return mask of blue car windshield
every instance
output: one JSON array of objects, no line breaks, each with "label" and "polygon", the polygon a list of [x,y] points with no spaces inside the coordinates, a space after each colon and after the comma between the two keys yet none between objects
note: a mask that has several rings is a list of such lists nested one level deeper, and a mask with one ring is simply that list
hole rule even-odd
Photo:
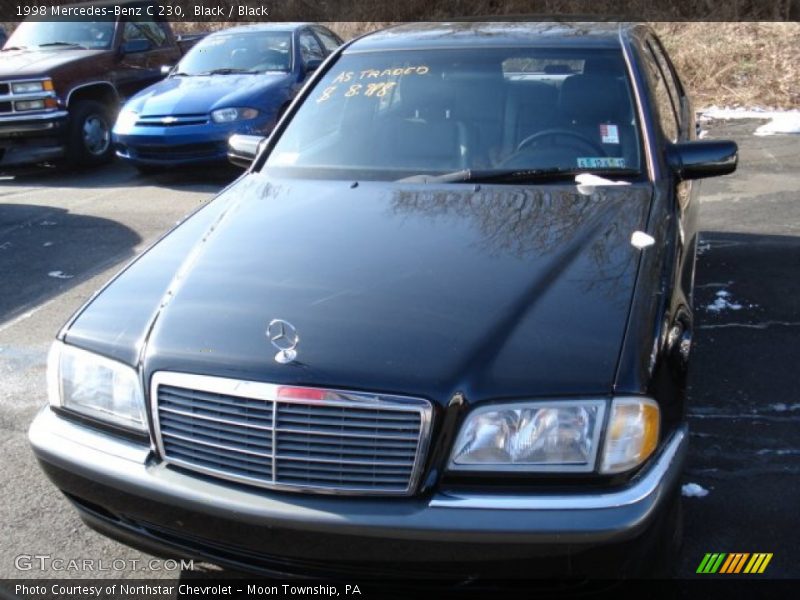
[{"label": "blue car windshield", "polygon": [[472,48],[345,53],[310,91],[268,157],[264,168],[276,175],[344,179],[395,180],[422,174],[443,175],[467,170],[501,174],[521,170],[612,172],[624,176],[639,173],[642,144],[626,65],[619,50],[568,48]]},{"label": "blue car windshield", "polygon": [[57,49],[64,48],[109,49],[113,40],[115,24],[113,21],[101,21],[80,20],[59,22],[27,21],[21,22],[4,46],[8,48],[33,48],[44,47]]},{"label": "blue car windshield", "polygon": [[187,53],[177,66],[176,72],[185,75],[197,75],[245,72],[289,71],[291,67],[291,35],[287,32],[247,32],[249,33],[216,34],[203,39]]}]

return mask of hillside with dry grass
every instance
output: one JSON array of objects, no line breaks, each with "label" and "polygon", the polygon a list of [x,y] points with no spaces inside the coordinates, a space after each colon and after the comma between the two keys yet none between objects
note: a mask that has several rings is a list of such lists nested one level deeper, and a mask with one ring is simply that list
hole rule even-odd
[{"label": "hillside with dry grass", "polygon": [[[674,60],[684,82],[691,91],[697,107],[714,105],[723,106],[760,106],[778,108],[800,108],[800,23],[755,22],[733,23],[711,22],[706,23],[660,22],[652,23]],[[393,24],[389,22],[332,22],[326,24],[346,39]]]}]

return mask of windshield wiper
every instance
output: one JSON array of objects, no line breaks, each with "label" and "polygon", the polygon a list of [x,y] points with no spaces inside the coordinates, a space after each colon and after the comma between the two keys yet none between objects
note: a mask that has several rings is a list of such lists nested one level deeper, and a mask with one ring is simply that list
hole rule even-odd
[{"label": "windshield wiper", "polygon": [[82,45],[83,44],[58,41],[45,43],[37,45],[40,47],[51,47],[56,46],[71,47],[75,47],[83,49],[89,49]]},{"label": "windshield wiper", "polygon": [[577,174],[588,173],[602,177],[606,176],[621,177],[639,175],[639,170],[618,168],[614,169],[586,169],[564,168],[549,168],[545,169],[482,170],[476,170],[466,169],[440,175],[417,175],[399,180],[405,183],[462,183],[521,182],[566,180],[573,179]]},{"label": "windshield wiper", "polygon": [[219,68],[197,74],[200,75],[217,75],[240,74],[255,74],[259,71],[245,69],[229,68]]}]

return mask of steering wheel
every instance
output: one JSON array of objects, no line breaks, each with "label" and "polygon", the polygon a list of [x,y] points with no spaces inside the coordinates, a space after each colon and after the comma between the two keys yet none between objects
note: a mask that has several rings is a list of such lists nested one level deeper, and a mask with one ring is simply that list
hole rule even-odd
[{"label": "steering wheel", "polygon": [[594,156],[604,157],[608,155],[601,145],[584,135],[572,130],[561,128],[553,128],[541,131],[524,138],[518,145],[514,153],[516,155],[539,140],[553,137],[562,136],[571,138],[574,147],[580,146],[585,150],[590,150]]}]

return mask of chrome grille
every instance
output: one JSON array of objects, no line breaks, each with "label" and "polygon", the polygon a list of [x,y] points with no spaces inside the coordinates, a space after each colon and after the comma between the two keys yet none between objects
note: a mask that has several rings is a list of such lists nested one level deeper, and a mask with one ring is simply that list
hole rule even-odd
[{"label": "chrome grille", "polygon": [[181,114],[177,115],[143,115],[138,118],[136,122],[136,126],[150,126],[167,127],[187,125],[199,125],[208,123],[209,117],[207,114]]},{"label": "chrome grille", "polygon": [[429,402],[414,398],[295,387],[203,376],[161,372],[153,377],[152,396],[156,440],[161,456],[166,462],[215,476],[263,487],[335,493],[370,494],[409,494],[414,492],[427,448],[432,410]]}]

